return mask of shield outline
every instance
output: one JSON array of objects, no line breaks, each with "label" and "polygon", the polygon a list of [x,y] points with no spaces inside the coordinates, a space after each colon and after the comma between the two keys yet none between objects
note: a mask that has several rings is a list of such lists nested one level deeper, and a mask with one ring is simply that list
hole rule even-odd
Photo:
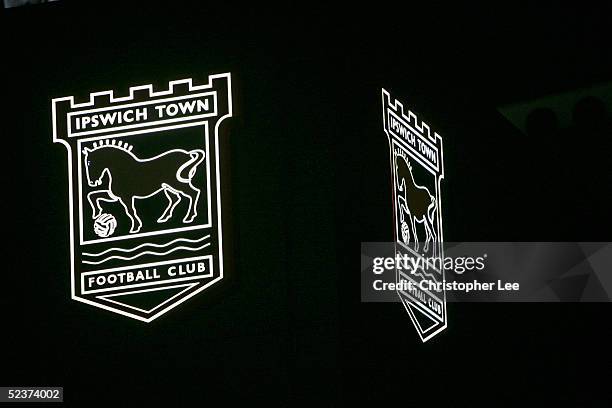
[{"label": "shield outline", "polygon": [[[83,303],[148,323],[152,321],[223,279],[223,244],[220,160],[219,127],[224,120],[233,115],[232,91],[231,72],[208,75],[208,84],[194,86],[191,78],[169,81],[168,90],[154,91],[152,84],[134,86],[129,88],[129,96],[115,98],[113,90],[91,93],[89,102],[75,103],[74,96],[61,97],[52,99],[52,117],[53,143],[59,143],[65,146],[67,150],[70,231],[69,235],[70,243],[71,299]],[[95,97],[108,96],[111,103],[127,102],[134,99],[134,93],[138,91],[148,91],[151,98],[173,94],[175,85],[188,85],[189,92],[210,90],[215,93],[215,114],[198,120],[152,128],[144,126],[144,129],[124,132],[112,133],[114,137],[177,129],[204,125],[206,129],[206,144],[209,140],[209,121],[218,115],[218,102],[217,91],[213,86],[215,80],[225,80],[227,85],[227,113],[216,118],[214,130],[217,222],[218,249],[217,253],[219,269],[219,275],[199,288],[164,307],[159,311],[148,317],[141,316],[78,296],[75,289],[76,281],[75,224],[75,217],[80,216],[75,213],[73,167],[73,152],[70,143],[58,136],[58,128],[57,107],[58,103],[69,103],[71,109],[95,106]]]},{"label": "shield outline", "polygon": [[[409,115],[405,116],[403,104],[396,99],[392,99],[388,91],[382,87],[381,91],[383,110],[383,129],[387,137],[389,145],[389,153],[392,178],[393,192],[392,197],[393,203],[395,251],[397,255],[398,244],[404,249],[410,251],[413,255],[420,256],[411,248],[405,245],[399,238],[397,227],[397,197],[396,172],[394,162],[394,145],[396,144],[429,172],[433,175],[435,187],[435,198],[437,202],[436,215],[438,234],[438,254],[444,260],[443,243],[443,230],[441,186],[441,181],[444,177],[444,167],[442,138],[436,131],[431,134],[430,127],[425,122],[419,121],[417,117],[412,111],[408,110]],[[422,342],[426,342],[447,328],[446,290],[443,290],[442,300],[432,296],[435,300],[439,300],[442,306],[442,320],[431,318],[431,311],[424,312],[425,307],[420,303],[412,299],[412,296],[398,290],[398,295],[412,322]],[[388,127],[388,117],[389,113],[404,122],[422,139],[433,144],[439,152],[439,163],[437,167],[423,164],[419,156],[411,151],[405,143],[399,143],[400,139]],[[415,314],[417,310],[435,323],[424,330]],[[439,272],[443,282],[445,282],[443,267]],[[396,268],[396,281],[401,273]],[[409,276],[405,275],[410,280],[414,281]]]}]

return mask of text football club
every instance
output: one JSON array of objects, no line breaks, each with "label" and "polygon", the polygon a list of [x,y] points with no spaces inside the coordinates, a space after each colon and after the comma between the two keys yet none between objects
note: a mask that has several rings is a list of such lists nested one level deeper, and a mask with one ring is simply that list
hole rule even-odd
[{"label": "text football club", "polygon": [[72,96],[52,99],[53,141],[63,144],[67,150],[71,286],[71,296],[75,300],[143,321],[149,322],[223,279],[223,243],[222,232],[220,127],[225,118],[232,117],[231,74],[209,75],[207,83],[198,85],[190,79],[171,81],[166,89],[154,90],[152,85],[131,87],[125,96],[116,97],[113,91],[91,93],[88,100],[77,101]]}]

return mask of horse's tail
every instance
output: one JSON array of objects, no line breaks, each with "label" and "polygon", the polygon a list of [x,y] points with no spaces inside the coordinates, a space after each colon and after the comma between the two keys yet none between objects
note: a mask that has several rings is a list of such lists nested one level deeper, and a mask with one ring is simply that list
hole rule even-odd
[{"label": "horse's tail", "polygon": [[433,223],[434,213],[437,205],[436,204],[436,198],[432,196],[431,197],[431,203],[428,208],[427,211],[427,213],[430,223],[434,224]]},{"label": "horse's tail", "polygon": [[190,159],[185,163],[178,168],[176,175],[177,179],[182,182],[186,183],[190,182],[195,174],[198,165],[204,160],[205,156],[205,151],[198,149],[189,151]]}]

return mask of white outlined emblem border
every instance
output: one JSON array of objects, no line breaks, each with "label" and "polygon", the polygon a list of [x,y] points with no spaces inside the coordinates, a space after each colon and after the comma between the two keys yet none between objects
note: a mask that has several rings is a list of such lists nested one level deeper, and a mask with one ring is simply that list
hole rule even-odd
[{"label": "white outlined emblem border", "polygon": [[[442,201],[441,192],[441,181],[444,177],[442,138],[437,132],[432,132],[426,123],[418,120],[417,116],[409,109],[406,115],[403,104],[396,99],[392,99],[388,91],[382,88],[381,92],[383,109],[383,128],[389,143],[390,162],[393,180],[394,234],[396,247],[408,252],[415,256],[421,256],[402,242],[397,225],[398,212],[397,199],[397,182],[394,155],[395,148],[399,148],[435,178],[435,198],[437,205],[435,212],[437,236],[438,255],[443,259],[443,224],[441,206]],[[427,301],[420,300],[411,294],[404,291],[398,290],[398,294],[422,342],[426,342],[447,328],[446,294],[444,290],[441,297],[427,291],[421,291],[426,298],[441,305],[440,312],[437,313],[427,306]],[[400,135],[393,131],[389,123],[390,116],[398,121],[421,142],[436,152],[437,162],[433,163],[425,158],[409,144],[404,141]],[[427,327],[423,327],[416,315],[417,311],[433,323]],[[418,281],[402,272],[396,271],[397,276],[417,284]],[[443,268],[436,271],[440,276],[435,278],[444,282],[445,281]]]},{"label": "white outlined emblem border", "polygon": [[[70,258],[71,280],[71,298],[76,301],[100,308],[145,322],[150,322],[223,279],[223,253],[221,187],[219,129],[222,122],[233,114],[231,76],[230,72],[208,76],[208,84],[194,86],[192,78],[170,81],[167,90],[154,91],[152,84],[129,87],[129,95],[124,97],[115,97],[113,90],[91,93],[89,102],[75,103],[74,96],[56,98],[52,99],[52,112],[53,142],[62,144],[66,147],[68,154],[68,182],[70,225]],[[155,313],[147,317],[93,301],[80,296],[76,292],[75,285],[79,284],[75,269],[76,258],[75,245],[75,215],[73,168],[73,152],[70,143],[58,136],[58,103],[70,104],[71,109],[94,107],[96,97],[108,97],[111,104],[133,101],[136,92],[148,92],[150,98],[156,98],[173,95],[175,86],[187,86],[190,93],[189,97],[210,94],[214,94],[214,111],[209,114],[200,115],[183,120],[156,121],[145,126],[156,126],[140,129],[138,125],[114,129],[109,137],[125,136],[198,126],[205,126],[206,140],[207,147],[209,142],[209,122],[211,118],[219,114],[217,92],[212,90],[214,80],[224,80],[227,84],[227,113],[217,118],[215,122],[214,135],[216,191],[218,248],[218,254],[219,276],[181,298],[183,291],[173,297],[179,297],[175,302],[168,301],[153,309],[160,308]],[[72,134],[69,125],[70,121],[68,117],[67,131],[67,139],[85,134]],[[186,292],[196,284],[189,286],[189,282],[181,282],[187,287]],[[185,229],[204,228],[203,226],[185,227]],[[210,189],[210,172],[207,172],[208,182]],[[105,137],[102,130],[97,138]],[[212,222],[209,215],[208,226]],[[190,94],[201,91],[205,93]],[[166,99],[155,99],[160,102]],[[80,146],[81,139],[76,145]],[[111,301],[107,296],[106,300]]]}]

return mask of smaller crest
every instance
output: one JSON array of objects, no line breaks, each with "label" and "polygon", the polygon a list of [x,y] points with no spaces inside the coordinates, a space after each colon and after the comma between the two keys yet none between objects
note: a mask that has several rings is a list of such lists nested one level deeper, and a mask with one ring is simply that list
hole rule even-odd
[{"label": "smaller crest", "polygon": [[[443,258],[443,232],[441,200],[441,183],[444,177],[442,138],[439,134],[430,131],[430,126],[419,120],[412,111],[405,112],[403,104],[391,98],[388,92],[382,89],[383,113],[383,127],[389,141],[391,170],[393,175],[393,195],[395,226],[395,246],[396,256],[406,256],[420,258]],[[445,329],[447,324],[445,292],[423,291],[419,289],[412,291],[398,290],[398,294],[422,341],[426,341]],[[414,288],[419,288],[419,283],[424,280],[444,282],[444,270],[429,267],[415,270],[407,274],[405,270],[396,270],[396,282],[412,282]]]}]

